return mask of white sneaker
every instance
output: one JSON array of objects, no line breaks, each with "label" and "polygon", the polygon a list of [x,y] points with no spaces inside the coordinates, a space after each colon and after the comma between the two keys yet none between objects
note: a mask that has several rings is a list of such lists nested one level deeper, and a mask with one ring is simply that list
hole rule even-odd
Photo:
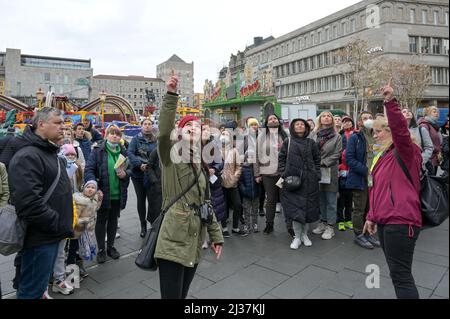
[{"label": "white sneaker", "polygon": [[118,239],[116,238],[120,238],[120,233],[118,232],[116,232],[115,238]]},{"label": "white sneaker", "polygon": [[334,228],[331,226],[327,225],[325,230],[322,235],[322,239],[327,240],[328,240],[335,236]]},{"label": "white sneaker", "polygon": [[317,234],[318,235],[324,233],[324,232],[326,229],[326,224],[322,222],[320,222],[316,228],[312,231],[314,235],[315,234]]},{"label": "white sneaker", "polygon": [[207,241],[206,240],[203,242],[202,249],[207,249],[209,246]]},{"label": "white sneaker", "polygon": [[48,288],[47,288],[44,293],[42,297],[42,299],[55,299],[49,295]]},{"label": "white sneaker", "polygon": [[57,280],[55,280],[52,286],[52,291],[56,293],[60,293],[64,295],[68,295],[74,292],[74,288],[67,283],[68,282]]},{"label": "white sneaker", "polygon": [[298,238],[294,238],[290,246],[291,249],[297,250],[301,245],[301,240]]},{"label": "white sneaker", "polygon": [[281,203],[277,203],[276,206],[276,211],[277,213],[281,213],[282,208]]},{"label": "white sneaker", "polygon": [[306,247],[308,247],[312,246],[312,242],[311,241],[306,234],[304,234],[301,236],[301,240]]}]

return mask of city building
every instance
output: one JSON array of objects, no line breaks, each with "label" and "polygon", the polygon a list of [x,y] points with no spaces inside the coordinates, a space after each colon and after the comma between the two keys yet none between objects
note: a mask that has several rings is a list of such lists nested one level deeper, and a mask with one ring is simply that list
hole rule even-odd
[{"label": "city building", "polygon": [[194,98],[193,107],[201,109],[204,103],[204,93],[194,93]]},{"label": "city building", "polygon": [[129,76],[105,75],[94,75],[92,82],[92,99],[97,98],[102,91],[111,94],[117,95],[127,100],[135,110],[136,114],[142,115],[146,106],[156,106],[156,116],[162,104],[162,98],[165,91],[165,83],[162,79],[131,75]]},{"label": "city building", "polygon": [[177,76],[179,80],[178,85],[180,99],[184,106],[189,107],[193,107],[194,85],[194,62],[187,63],[175,54],[166,61],[158,65],[157,66],[157,78],[159,78],[166,82],[168,81],[173,70]]},{"label": "city building", "polygon": [[90,91],[88,83],[93,74],[93,70],[91,66],[91,60],[76,59],[59,57],[52,57],[22,54],[20,49],[13,49],[7,48],[5,52],[0,52],[0,83],[3,83],[3,89],[0,88],[0,94],[15,98],[29,105],[36,105],[36,92],[40,89],[45,92],[53,92],[57,95],[63,95],[68,96],[70,100],[76,104],[82,104],[88,102]]},{"label": "city building", "polygon": [[[449,3],[445,0],[423,0],[415,1],[399,0],[395,1],[377,0],[365,0],[268,42],[246,51],[246,60],[255,77],[261,79],[257,72],[263,69],[272,70],[278,101],[291,102],[307,100],[317,104],[321,108],[333,109],[339,108],[351,114],[354,96],[349,76],[342,67],[338,67],[340,57],[335,54],[338,49],[343,48],[355,38],[365,39],[369,43],[374,52],[379,51],[384,57],[410,61],[413,55],[421,54],[420,61],[430,66],[432,74],[432,83],[426,91],[422,106],[435,105],[446,109],[449,105]],[[368,108],[375,112],[382,111],[381,97],[371,102]]]}]

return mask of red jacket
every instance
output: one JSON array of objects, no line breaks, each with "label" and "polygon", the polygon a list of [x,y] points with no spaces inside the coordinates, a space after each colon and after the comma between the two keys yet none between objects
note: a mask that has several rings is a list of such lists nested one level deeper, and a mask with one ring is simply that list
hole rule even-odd
[{"label": "red jacket", "polygon": [[[370,206],[367,219],[380,224],[400,224],[413,225],[418,227],[422,227],[422,221],[419,196],[420,188],[420,169],[422,165],[421,149],[412,141],[406,120],[402,114],[398,102],[394,100],[385,104],[389,126],[392,132],[393,146],[388,150],[384,154],[378,161],[372,172],[373,180],[373,187],[369,187],[369,196]],[[414,182],[414,187],[403,171],[393,152],[394,146],[405,164]]]}]

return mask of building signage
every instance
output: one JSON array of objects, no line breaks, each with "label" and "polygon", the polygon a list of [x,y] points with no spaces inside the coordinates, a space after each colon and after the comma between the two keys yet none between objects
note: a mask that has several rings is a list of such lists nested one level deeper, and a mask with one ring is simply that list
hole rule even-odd
[{"label": "building signage", "polygon": [[383,52],[383,48],[381,47],[372,47],[374,48],[370,48],[367,52],[369,54],[379,52]]},{"label": "building signage", "polygon": [[253,95],[259,89],[260,85],[259,81],[257,79],[254,83],[244,87],[240,89],[240,95],[243,97]]},{"label": "building signage", "polygon": [[297,98],[296,96],[296,101],[299,102],[311,101],[310,96],[298,96]]}]

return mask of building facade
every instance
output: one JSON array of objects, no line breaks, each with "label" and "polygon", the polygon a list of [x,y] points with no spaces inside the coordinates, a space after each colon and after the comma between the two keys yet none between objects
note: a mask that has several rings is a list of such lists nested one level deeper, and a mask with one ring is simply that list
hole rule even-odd
[{"label": "building facade", "polygon": [[97,98],[102,91],[111,94],[117,95],[127,100],[135,110],[136,114],[143,115],[145,106],[156,106],[157,110],[161,107],[163,94],[165,93],[165,84],[162,79],[145,77],[143,76],[127,76],[105,75],[94,75],[92,83],[92,99]]},{"label": "building facade", "polygon": [[[246,51],[246,60],[255,78],[260,78],[257,72],[263,69],[271,70],[278,101],[295,102],[306,98],[321,108],[339,108],[350,114],[354,99],[350,78],[340,64],[339,57],[335,52],[357,38],[367,40],[373,52],[380,51],[384,57],[410,61],[414,55],[421,54],[420,62],[431,66],[432,83],[426,91],[422,106],[435,105],[442,107],[449,107],[449,5],[447,0],[421,0],[417,1],[399,0],[395,1],[377,0],[365,0],[271,41]],[[381,101],[375,99],[369,107],[373,111],[380,111]]]},{"label": "building facade", "polygon": [[169,79],[173,70],[178,77],[179,81],[178,83],[178,87],[180,98],[184,106],[189,107],[193,107],[194,87],[194,62],[187,63],[180,58],[175,54],[166,61],[158,65],[156,73],[158,78],[162,79],[166,83]]},{"label": "building facade", "polygon": [[3,89],[0,93],[17,99],[30,105],[36,104],[36,93],[39,88],[46,92],[53,92],[57,95],[63,95],[68,96],[75,104],[82,104],[88,102],[90,91],[88,84],[93,74],[93,70],[91,67],[91,60],[87,60],[57,57],[51,57],[31,55],[23,55],[19,49],[11,49],[7,48],[5,52],[0,52],[0,82],[4,82]]},{"label": "building facade", "polygon": [[193,107],[201,109],[204,103],[205,98],[204,93],[194,93],[194,98]]}]

